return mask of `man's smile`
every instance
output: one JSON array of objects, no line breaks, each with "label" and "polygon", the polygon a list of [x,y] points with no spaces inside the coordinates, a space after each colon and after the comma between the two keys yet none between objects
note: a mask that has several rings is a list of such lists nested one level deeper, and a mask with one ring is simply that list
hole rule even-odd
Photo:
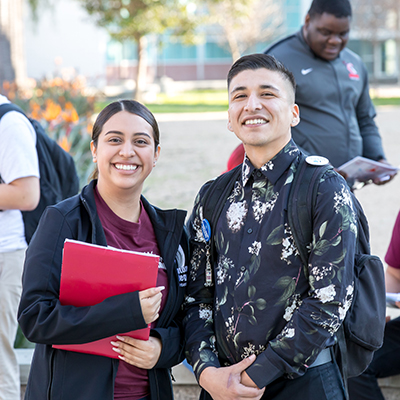
[{"label": "man's smile", "polygon": [[244,125],[261,125],[270,122],[265,119],[261,118],[256,118],[258,119],[249,119],[244,122]]}]

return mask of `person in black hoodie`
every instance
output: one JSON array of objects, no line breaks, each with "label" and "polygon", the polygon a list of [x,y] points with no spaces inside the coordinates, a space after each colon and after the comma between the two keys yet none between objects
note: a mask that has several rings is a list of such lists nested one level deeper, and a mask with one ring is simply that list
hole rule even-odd
[{"label": "person in black hoodie", "polygon": [[[101,111],[93,127],[91,149],[96,168],[93,179],[80,194],[47,208],[27,251],[23,277],[23,290],[17,318],[27,339],[36,343],[25,399],[102,400],[143,400],[166,400],[174,398],[169,369],[183,360],[183,340],[181,334],[181,309],[186,283],[188,248],[184,224],[186,212],[182,210],[161,210],[151,205],[142,195],[143,183],[156,164],[160,152],[158,127],[155,118],[147,108],[136,101],[122,100],[110,104]],[[95,306],[79,307],[61,305],[59,298],[62,252],[65,239],[73,239],[104,246],[156,254],[160,256],[156,288],[113,296]],[[118,336],[119,340],[109,343],[119,359],[56,349],[52,345],[87,343],[123,332],[144,328],[151,323],[150,339],[146,341]]]}]

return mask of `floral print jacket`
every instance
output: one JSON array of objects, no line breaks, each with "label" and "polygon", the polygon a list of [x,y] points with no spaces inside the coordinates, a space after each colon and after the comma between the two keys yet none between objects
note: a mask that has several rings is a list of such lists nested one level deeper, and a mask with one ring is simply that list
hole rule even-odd
[{"label": "floral print jacket", "polygon": [[299,151],[292,139],[275,157],[257,170],[246,156],[242,166],[242,172],[220,215],[214,234],[217,257],[213,270],[212,285],[206,284],[206,244],[201,229],[202,215],[201,198],[209,187],[209,182],[202,187],[196,199],[191,217],[188,223],[190,232],[191,258],[187,292],[185,304],[186,356],[194,369],[197,379],[206,367],[231,365],[252,354],[256,354],[257,359],[246,371],[260,389],[280,377],[294,378],[303,374],[324,348],[334,343],[334,335],[341,324],[350,305],[353,295],[353,266],[355,242],[357,234],[356,219],[350,193],[345,181],[335,172],[330,169],[319,181],[317,201],[313,217],[313,237],[309,247],[309,261],[307,266],[303,265],[293,239],[287,216],[287,202],[289,192],[298,161]]}]

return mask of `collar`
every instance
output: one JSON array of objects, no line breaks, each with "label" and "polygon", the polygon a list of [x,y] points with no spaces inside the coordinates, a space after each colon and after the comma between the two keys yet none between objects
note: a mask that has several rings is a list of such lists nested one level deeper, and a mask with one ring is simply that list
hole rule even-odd
[{"label": "collar", "polygon": [[[162,210],[151,205],[142,195],[141,201],[149,217],[154,228],[161,256],[163,257],[165,263],[169,265],[172,263],[176,253],[170,249],[177,249],[183,233],[186,214],[186,211],[174,209],[170,210]],[[107,244],[103,228],[97,213],[97,209],[95,201],[94,192],[97,180],[95,179],[83,188],[79,196],[86,210],[92,225],[92,233],[91,242],[106,246]]]},{"label": "collar", "polygon": [[302,25],[300,29],[295,35],[298,39],[303,47],[314,57],[316,57],[315,53],[313,52],[305,40],[303,33],[303,27]]},{"label": "collar", "polygon": [[297,157],[299,154],[299,150],[292,138],[283,149],[279,152],[270,160],[266,163],[258,170],[253,166],[249,158],[245,155],[244,161],[242,165],[242,183],[243,187],[247,184],[250,178],[255,171],[260,171],[268,181],[269,181],[274,185],[283,174],[289,167]]}]

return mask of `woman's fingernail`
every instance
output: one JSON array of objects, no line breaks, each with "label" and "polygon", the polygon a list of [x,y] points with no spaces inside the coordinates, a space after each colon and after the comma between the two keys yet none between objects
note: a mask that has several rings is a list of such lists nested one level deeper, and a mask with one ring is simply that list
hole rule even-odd
[{"label": "woman's fingernail", "polygon": [[118,353],[120,353],[121,350],[118,348],[113,347],[112,350]]},{"label": "woman's fingernail", "polygon": [[125,338],[117,335],[116,338],[121,341],[125,341]]},{"label": "woman's fingernail", "polygon": [[119,345],[117,342],[111,341],[112,346],[118,347]]}]

